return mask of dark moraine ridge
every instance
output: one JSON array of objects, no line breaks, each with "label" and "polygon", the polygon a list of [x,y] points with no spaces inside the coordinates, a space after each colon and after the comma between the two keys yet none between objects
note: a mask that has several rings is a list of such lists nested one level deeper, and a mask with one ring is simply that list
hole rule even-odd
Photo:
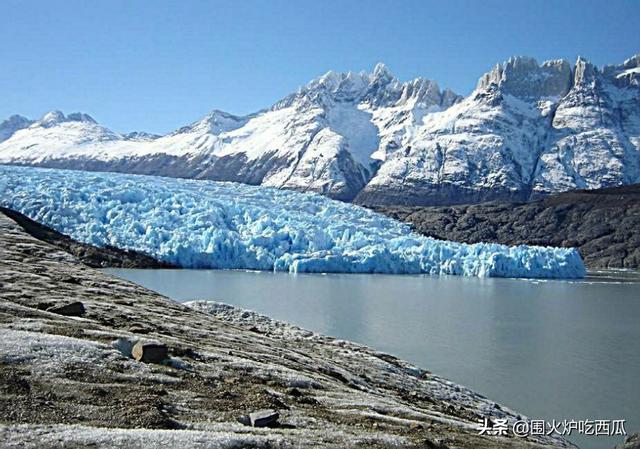
[{"label": "dark moraine ridge", "polygon": [[53,245],[76,257],[85,265],[95,268],[172,268],[174,265],[159,261],[152,257],[140,252],[129,250],[125,250],[110,246],[102,248],[79,242],[50,228],[39,223],[16,211],[0,206],[0,212],[14,221],[28,234],[40,240]]},{"label": "dark moraine ridge", "polygon": [[418,233],[436,238],[470,243],[493,242],[509,245],[522,244],[578,248],[588,268],[640,268],[640,183],[628,186],[594,190],[579,190],[554,195],[529,203],[496,202],[468,205],[420,207],[400,206],[379,206],[372,209],[394,218],[411,224]]}]

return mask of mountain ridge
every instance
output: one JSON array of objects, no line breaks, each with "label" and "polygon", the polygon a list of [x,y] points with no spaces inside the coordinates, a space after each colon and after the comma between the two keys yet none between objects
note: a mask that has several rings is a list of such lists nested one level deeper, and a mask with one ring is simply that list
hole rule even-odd
[{"label": "mountain ridge", "polygon": [[37,121],[15,115],[0,124],[0,163],[122,172],[229,181],[322,193],[334,198],[366,205],[389,204],[433,205],[505,200],[522,201],[576,188],[599,188],[640,182],[640,56],[636,55],[621,64],[597,67],[580,57],[573,66],[564,60],[537,61],[529,57],[513,57],[481,76],[475,90],[465,98],[423,77],[401,83],[381,62],[370,72],[327,72],[270,107],[242,117],[214,109],[205,117],[162,137],[143,133],[118,134],[100,125],[87,114],[53,111]]}]

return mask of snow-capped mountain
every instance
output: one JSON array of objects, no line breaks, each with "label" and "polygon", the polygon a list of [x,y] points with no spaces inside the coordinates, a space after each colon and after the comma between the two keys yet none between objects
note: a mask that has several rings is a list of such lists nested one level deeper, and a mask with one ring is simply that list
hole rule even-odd
[{"label": "snow-capped mountain", "polygon": [[56,167],[102,170],[231,181],[285,188],[316,191],[338,199],[351,200],[366,185],[388,153],[395,151],[405,127],[415,125],[425,114],[445,109],[461,98],[450,91],[441,92],[436,83],[421,78],[405,83],[400,82],[380,63],[372,73],[328,73],[275,104],[272,108],[243,118],[215,110],[201,120],[161,138],[137,133],[119,135],[99,125],[84,114],[71,114],[66,117],[57,110],[26,126],[8,126],[6,141],[0,144],[0,162]]},{"label": "snow-capped mountain", "polygon": [[403,141],[401,150],[390,156],[356,199],[364,204],[417,204],[430,205],[478,202],[488,200],[509,200],[524,201],[536,196],[578,188],[596,188],[640,182],[640,57],[636,56],[620,66],[608,66],[601,71],[580,57],[573,69],[567,61],[547,61],[540,65],[532,58],[513,58],[481,77],[474,92],[468,97],[444,111],[426,115],[417,130]]},{"label": "snow-capped mountain", "polygon": [[142,133],[118,134],[98,124],[88,114],[51,112],[36,122],[17,115],[0,124],[0,163],[6,163],[221,180],[323,193],[334,198],[369,204],[448,204],[500,199],[526,200],[532,197],[575,188],[595,188],[640,182],[640,55],[617,66],[595,67],[581,57],[573,67],[567,61],[549,61],[539,64],[532,58],[514,57],[481,77],[474,92],[465,98],[439,88],[436,82],[421,78],[401,83],[380,63],[372,73],[326,73],[266,110],[242,117],[215,110],[202,119],[163,137]]}]

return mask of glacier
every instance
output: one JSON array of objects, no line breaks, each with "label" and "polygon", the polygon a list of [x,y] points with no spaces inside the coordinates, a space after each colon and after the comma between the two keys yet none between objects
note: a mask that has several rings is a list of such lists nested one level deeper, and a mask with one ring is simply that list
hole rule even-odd
[{"label": "glacier", "polygon": [[358,206],[333,200],[315,193],[303,193],[234,183],[109,173],[76,171],[0,165],[0,205],[17,211],[79,241],[102,247],[108,245],[145,253],[163,261],[185,268],[246,269],[300,272],[325,272],[460,275],[486,277],[577,278],[585,276],[584,264],[576,249],[527,246],[510,247],[497,244],[465,244],[438,240],[418,235],[405,224]]}]

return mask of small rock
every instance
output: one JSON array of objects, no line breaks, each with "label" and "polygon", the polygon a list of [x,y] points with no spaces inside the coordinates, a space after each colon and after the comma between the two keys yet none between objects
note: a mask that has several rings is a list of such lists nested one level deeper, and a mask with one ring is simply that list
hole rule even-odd
[{"label": "small rock", "polygon": [[137,323],[135,323],[131,325],[130,324],[129,331],[133,333],[144,334],[148,334],[150,331],[150,329],[144,326]]},{"label": "small rock", "polygon": [[248,415],[242,415],[237,418],[237,421],[242,424],[246,426],[251,426],[251,421]]},{"label": "small rock", "polygon": [[266,427],[275,424],[279,418],[279,413],[274,410],[260,410],[249,414],[250,423],[252,427]]},{"label": "small rock", "polygon": [[446,445],[442,442],[436,439],[436,440],[425,439],[424,441],[423,439],[423,447],[430,449],[448,449],[448,446]]},{"label": "small rock", "polygon": [[292,387],[286,389],[286,393],[291,396],[295,397],[299,397],[303,394],[301,392],[298,388]]},{"label": "small rock", "polygon": [[82,316],[85,312],[85,308],[82,302],[78,301],[60,305],[54,305],[46,309],[49,312],[65,316]]},{"label": "small rock", "polygon": [[60,276],[58,279],[60,282],[74,284],[79,285],[80,283],[80,279],[77,278],[72,276]]},{"label": "small rock", "polygon": [[139,341],[133,346],[131,354],[132,354],[133,358],[139,361],[147,363],[160,363],[168,357],[168,349],[166,345],[158,342],[148,341]]},{"label": "small rock", "polygon": [[201,357],[191,348],[178,347],[174,347],[173,349],[172,347],[172,355],[179,357],[186,357],[194,359],[197,359]]}]

